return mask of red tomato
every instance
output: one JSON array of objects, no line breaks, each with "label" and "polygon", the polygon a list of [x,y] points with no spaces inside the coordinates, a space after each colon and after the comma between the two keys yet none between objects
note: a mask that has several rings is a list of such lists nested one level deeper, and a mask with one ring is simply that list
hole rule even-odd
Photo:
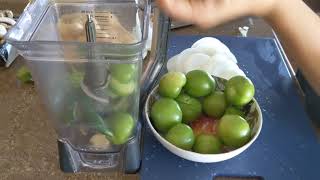
[{"label": "red tomato", "polygon": [[191,123],[191,127],[193,130],[195,136],[196,136],[200,134],[216,135],[217,134],[217,130],[216,129],[218,120],[209,117],[203,116],[200,117],[200,118],[196,120]]}]

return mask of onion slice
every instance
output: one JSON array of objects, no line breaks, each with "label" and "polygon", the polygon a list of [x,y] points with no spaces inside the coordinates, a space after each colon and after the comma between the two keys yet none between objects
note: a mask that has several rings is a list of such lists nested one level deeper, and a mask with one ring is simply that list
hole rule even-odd
[{"label": "onion slice", "polygon": [[167,69],[169,72],[173,71],[177,71],[176,68],[177,59],[179,58],[179,54],[178,54],[174,56],[169,59],[167,63]]},{"label": "onion slice", "polygon": [[222,42],[215,38],[210,37],[206,37],[197,41],[193,44],[191,48],[187,48],[179,54],[176,55],[169,59],[167,63],[167,67],[168,71],[175,71],[185,73],[198,69],[199,70],[203,70],[214,76],[226,79],[229,79],[233,77],[238,75],[245,76],[245,73],[238,67],[236,58],[226,45],[222,43]]},{"label": "onion slice", "polygon": [[186,58],[182,65],[183,71],[185,73],[187,73],[193,70],[203,70],[209,72],[211,68],[212,64],[212,60],[208,55],[199,53],[193,53],[195,54],[191,54],[187,57]]}]

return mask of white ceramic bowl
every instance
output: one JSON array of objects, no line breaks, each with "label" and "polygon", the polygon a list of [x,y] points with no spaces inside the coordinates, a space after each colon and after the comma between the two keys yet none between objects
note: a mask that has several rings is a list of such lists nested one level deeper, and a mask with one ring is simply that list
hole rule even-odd
[{"label": "white ceramic bowl", "polygon": [[174,154],[182,158],[192,161],[196,162],[209,163],[218,162],[230,159],[238,155],[244,151],[256,140],[260,133],[262,126],[263,119],[262,118],[262,113],[260,108],[255,98],[251,106],[251,110],[255,116],[252,123],[251,128],[251,140],[243,146],[239,148],[225,153],[215,154],[202,154],[194,152],[181,149],[172,144],[159,134],[153,126],[149,117],[150,112],[152,104],[156,98],[157,94],[158,86],[151,91],[152,92],[148,95],[145,106],[144,111],[145,118],[152,132],[158,141],[167,149]]}]

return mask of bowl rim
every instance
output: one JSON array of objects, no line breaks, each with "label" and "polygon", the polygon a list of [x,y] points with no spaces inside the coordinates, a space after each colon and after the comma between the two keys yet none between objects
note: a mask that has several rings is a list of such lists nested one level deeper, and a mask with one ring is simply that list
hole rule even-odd
[{"label": "bowl rim", "polygon": [[[258,127],[255,134],[252,138],[250,138],[252,139],[242,146],[227,152],[215,154],[203,154],[195,152],[182,149],[174,145],[168,141],[158,133],[158,131],[154,128],[150,118],[149,117],[149,111],[148,109],[150,101],[151,96],[152,96],[157,92],[154,92],[158,89],[159,85],[156,85],[152,90],[147,97],[144,108],[143,113],[148,125],[156,138],[160,138],[163,143],[164,143],[171,148],[172,148],[182,152],[180,153],[186,153],[193,156],[197,156],[203,158],[213,157],[224,156],[229,156],[230,158],[234,157],[234,153],[238,151],[240,151],[239,153],[243,152],[245,148],[246,149],[256,140],[262,130],[263,122],[262,112],[260,107],[256,99],[254,98],[253,97],[253,101],[256,106],[256,108],[258,112]],[[166,147],[165,147],[165,148],[169,149]]]}]

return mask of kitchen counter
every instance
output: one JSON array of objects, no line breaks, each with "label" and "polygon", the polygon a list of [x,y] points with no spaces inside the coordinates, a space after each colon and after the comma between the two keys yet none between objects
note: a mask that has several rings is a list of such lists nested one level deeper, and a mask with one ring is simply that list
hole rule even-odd
[{"label": "kitchen counter", "polygon": [[[16,180],[30,179],[35,180],[40,179],[55,180],[66,179],[70,180],[77,179],[113,179],[107,178],[104,174],[98,173],[65,174],[60,171],[58,161],[56,138],[57,136],[53,129],[50,125],[49,118],[42,105],[38,95],[33,84],[22,84],[18,82],[15,76],[17,70],[23,63],[23,59],[21,57],[8,69],[0,68],[0,78],[1,82],[0,89],[0,173],[0,179],[18,179]],[[202,34],[219,35],[221,34],[238,35],[238,27],[246,25],[250,27],[249,36],[273,37],[273,34],[270,28],[261,19],[251,19],[245,18],[205,32],[192,27],[181,28],[174,30],[175,33],[182,34]],[[125,176],[125,179],[138,179],[137,175]]]}]

